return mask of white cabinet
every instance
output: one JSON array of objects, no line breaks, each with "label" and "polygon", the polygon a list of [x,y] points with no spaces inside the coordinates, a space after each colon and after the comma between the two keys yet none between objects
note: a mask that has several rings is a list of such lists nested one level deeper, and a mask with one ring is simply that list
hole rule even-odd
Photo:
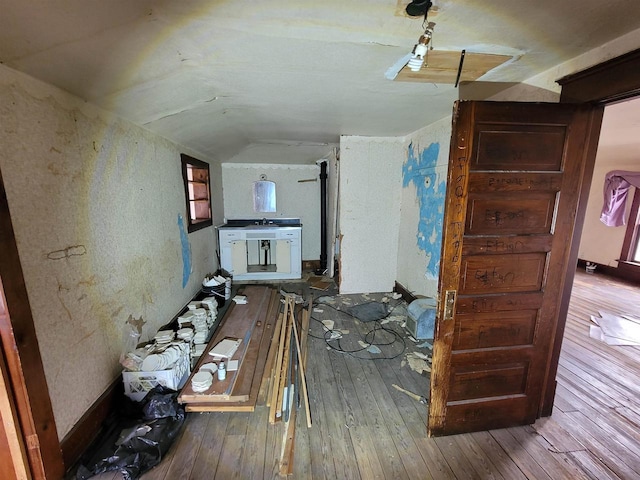
[{"label": "white cabinet", "polygon": [[247,227],[219,227],[219,238],[221,267],[231,273],[235,280],[282,279],[298,279],[302,277],[301,244],[301,227],[283,226],[251,226]]}]

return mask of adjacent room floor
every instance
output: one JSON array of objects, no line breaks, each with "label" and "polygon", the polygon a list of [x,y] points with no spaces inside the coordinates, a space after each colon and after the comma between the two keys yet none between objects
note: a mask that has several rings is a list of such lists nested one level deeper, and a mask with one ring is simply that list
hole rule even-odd
[{"label": "adjacent room floor", "polygon": [[[640,312],[640,289],[593,274],[577,272],[561,357],[554,414],[530,426],[438,438],[426,437],[427,405],[396,389],[394,384],[418,395],[428,397],[429,387],[428,368],[422,371],[407,361],[407,352],[430,353],[429,346],[409,340],[398,317],[403,316],[403,305],[387,295],[390,314],[385,323],[363,322],[343,312],[350,304],[366,301],[383,302],[380,296],[337,298],[332,291],[312,290],[317,309],[311,322],[307,376],[313,426],[307,430],[304,413],[297,416],[294,479],[489,479],[621,479],[640,478],[640,413],[640,346],[610,346],[589,337],[590,316],[602,311],[620,314]],[[254,413],[189,413],[184,430],[160,465],[143,475],[143,480],[277,478],[282,431],[267,422],[267,408],[260,405]],[[319,322],[328,319],[336,321],[333,330],[343,334],[339,344]],[[368,343],[379,346],[380,353],[369,351]],[[103,474],[99,478],[122,478],[117,474]]]}]

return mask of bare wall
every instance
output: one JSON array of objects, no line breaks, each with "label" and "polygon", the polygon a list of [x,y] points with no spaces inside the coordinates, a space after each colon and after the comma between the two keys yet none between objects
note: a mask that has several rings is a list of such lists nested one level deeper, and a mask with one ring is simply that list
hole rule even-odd
[{"label": "bare wall", "polygon": [[402,138],[364,137],[342,136],[340,147],[340,170],[339,189],[340,195],[339,222],[342,238],[340,246],[340,293],[388,292],[393,289],[397,271],[398,241],[400,223],[402,164],[406,154]]},{"label": "bare wall", "polygon": [[[0,162],[20,256],[59,436],[63,437],[120,373],[119,357],[122,352],[124,326],[128,319],[142,319],[144,339],[152,336],[199,290],[203,276],[216,268],[213,227],[190,234],[184,232],[185,203],[180,158],[181,148],[140,128],[116,118],[61,91],[0,65]],[[212,166],[214,214],[219,216],[222,203],[219,166]]]}]

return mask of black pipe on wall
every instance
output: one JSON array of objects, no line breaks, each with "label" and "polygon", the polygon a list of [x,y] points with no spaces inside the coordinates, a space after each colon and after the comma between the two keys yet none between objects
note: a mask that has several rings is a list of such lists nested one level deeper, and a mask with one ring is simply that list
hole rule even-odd
[{"label": "black pipe on wall", "polygon": [[323,161],[320,166],[321,167],[320,176],[320,204],[321,226],[320,239],[321,243],[320,264],[320,268],[315,273],[319,275],[323,275],[327,269],[327,192],[327,162]]}]

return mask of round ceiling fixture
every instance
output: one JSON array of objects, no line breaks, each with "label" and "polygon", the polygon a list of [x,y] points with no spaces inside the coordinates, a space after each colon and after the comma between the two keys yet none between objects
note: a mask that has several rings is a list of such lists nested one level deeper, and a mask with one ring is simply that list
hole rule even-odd
[{"label": "round ceiling fixture", "polygon": [[430,0],[414,0],[406,6],[406,13],[410,16],[425,16],[433,4]]}]

